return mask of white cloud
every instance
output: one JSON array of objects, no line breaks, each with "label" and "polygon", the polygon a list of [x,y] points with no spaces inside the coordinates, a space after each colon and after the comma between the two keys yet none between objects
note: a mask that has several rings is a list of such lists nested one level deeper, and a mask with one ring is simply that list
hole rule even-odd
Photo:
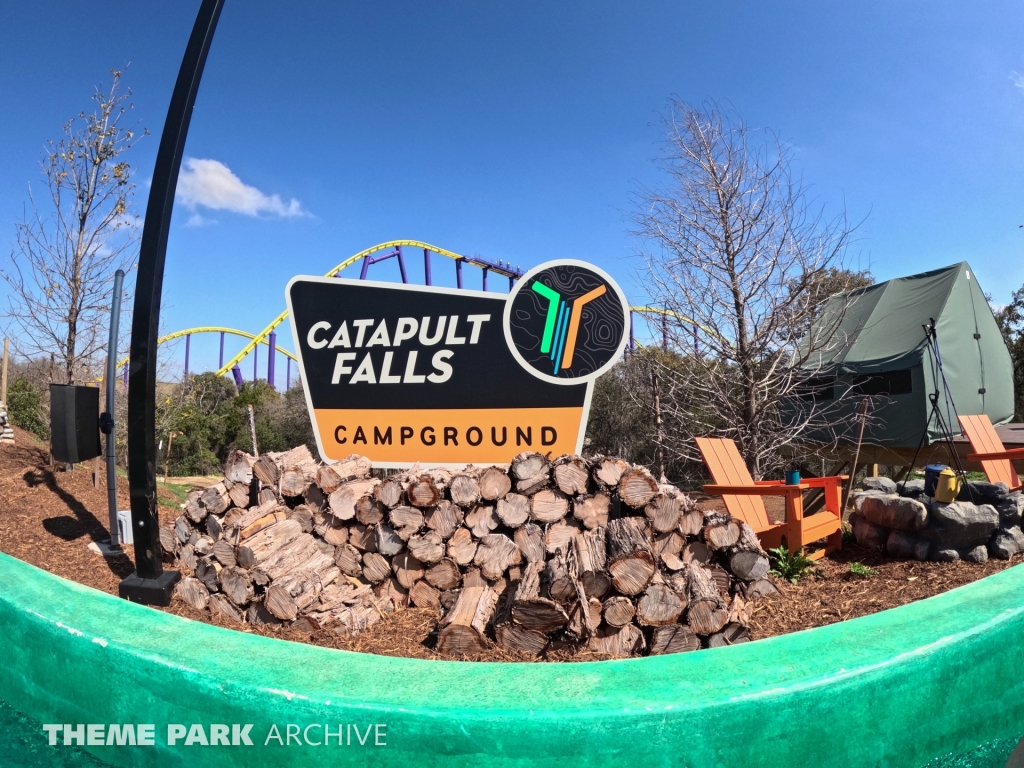
[{"label": "white cloud", "polygon": [[[298,200],[293,198],[286,202],[277,194],[267,195],[254,187],[247,185],[224,164],[212,159],[185,158],[176,189],[178,199],[193,212],[200,206],[214,210],[225,210],[250,216],[268,215],[288,218],[308,216]],[[202,218],[194,221],[192,216],[188,222],[192,227],[212,222]]]},{"label": "white cloud", "polygon": [[200,227],[216,223],[216,220],[207,218],[198,213],[191,214],[186,223],[186,226],[191,227]]},{"label": "white cloud", "polygon": [[1024,76],[1015,71],[1012,71],[1010,77],[1010,79],[1014,86],[1019,89],[1024,90]]}]

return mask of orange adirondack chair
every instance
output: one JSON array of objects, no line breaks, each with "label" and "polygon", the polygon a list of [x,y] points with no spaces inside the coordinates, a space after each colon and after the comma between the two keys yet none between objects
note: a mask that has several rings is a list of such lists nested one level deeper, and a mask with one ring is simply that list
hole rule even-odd
[{"label": "orange adirondack chair", "polygon": [[1022,484],[1011,462],[1012,459],[1024,459],[1024,448],[1008,449],[1004,447],[987,414],[958,416],[961,428],[976,452],[967,455],[967,460],[980,462],[989,482],[1004,482],[1013,490],[1021,489]]},{"label": "orange adirondack chair", "polygon": [[[830,551],[842,549],[841,517],[842,511],[842,484],[849,476],[839,476],[803,479],[799,485],[787,485],[782,481],[753,481],[733,440],[717,438],[696,438],[697,445],[716,484],[704,486],[704,492],[710,495],[721,495],[729,514],[751,525],[766,549],[780,546],[784,539],[788,550],[794,552],[814,541],[827,537],[826,548],[807,555],[812,559],[819,559]],[[803,517],[803,493],[812,488],[822,488],[825,496],[825,509],[817,514]],[[763,500],[763,496],[784,496],[786,504],[786,521],[778,524],[770,522]]]}]

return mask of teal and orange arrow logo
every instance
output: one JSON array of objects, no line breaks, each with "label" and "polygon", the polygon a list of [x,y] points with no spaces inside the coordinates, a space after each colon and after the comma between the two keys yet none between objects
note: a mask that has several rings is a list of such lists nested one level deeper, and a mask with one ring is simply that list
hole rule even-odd
[{"label": "teal and orange arrow logo", "polygon": [[557,375],[560,370],[571,368],[572,364],[582,312],[585,305],[601,296],[608,290],[603,284],[579,297],[567,301],[556,291],[536,280],[531,285],[532,290],[548,300],[548,305],[540,350],[542,354],[548,354],[554,365],[553,373]]}]

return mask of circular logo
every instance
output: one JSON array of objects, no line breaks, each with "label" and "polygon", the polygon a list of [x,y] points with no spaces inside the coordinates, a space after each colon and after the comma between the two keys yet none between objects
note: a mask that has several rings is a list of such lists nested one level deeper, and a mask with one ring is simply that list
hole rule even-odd
[{"label": "circular logo", "polygon": [[543,264],[529,271],[515,286],[506,303],[503,321],[506,340],[513,355],[526,370],[541,379],[558,384],[575,384],[594,379],[611,368],[620,356],[626,344],[629,321],[629,307],[624,295],[616,283],[603,271],[582,261],[560,260]]}]

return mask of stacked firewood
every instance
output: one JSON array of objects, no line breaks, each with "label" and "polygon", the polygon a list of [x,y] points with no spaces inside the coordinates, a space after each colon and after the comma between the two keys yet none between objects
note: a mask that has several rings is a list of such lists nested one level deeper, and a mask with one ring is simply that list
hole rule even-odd
[{"label": "stacked firewood", "polygon": [[15,439],[14,432],[9,422],[6,404],[0,400],[0,444],[7,443],[13,444]]},{"label": "stacked firewood", "polygon": [[372,477],[370,461],[358,455],[324,466],[304,448],[255,458],[238,451],[229,456],[223,481],[189,495],[182,515],[160,534],[165,551],[186,574],[177,593],[195,607],[253,624],[297,622],[354,634],[381,620],[388,613],[411,605],[438,611],[437,650],[446,654],[476,654],[491,646],[538,655],[552,649],[580,647],[615,656],[669,653],[749,641],[746,602],[775,589],[766,578],[770,563],[748,525],[720,512],[702,512],[673,485],[659,485],[647,470],[610,457],[562,456],[552,461],[538,453],[522,453],[507,466],[425,470],[417,467],[386,477]]}]

